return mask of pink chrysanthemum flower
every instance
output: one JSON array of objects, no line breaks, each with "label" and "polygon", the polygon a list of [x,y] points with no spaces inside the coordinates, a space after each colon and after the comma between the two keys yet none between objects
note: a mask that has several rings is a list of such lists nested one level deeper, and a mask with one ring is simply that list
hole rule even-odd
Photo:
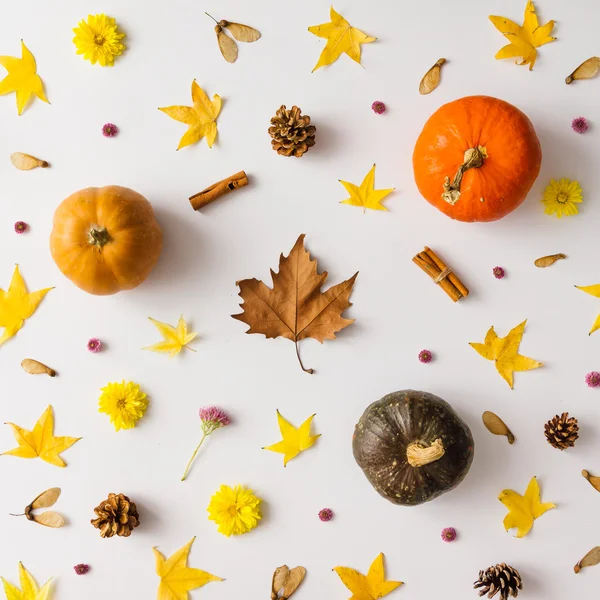
[{"label": "pink chrysanthemum flower", "polygon": [[382,114],[386,111],[386,107],[384,103],[380,101],[374,101],[371,107],[374,112],[378,114]]},{"label": "pink chrysanthemum flower", "polygon": [[332,510],[328,508],[323,508],[325,509],[320,510],[318,514],[319,518],[322,522],[326,522],[330,521],[333,517],[333,512]]},{"label": "pink chrysanthemum flower", "polygon": [[100,352],[102,347],[102,342],[98,339],[96,338],[92,338],[88,340],[87,345],[87,349],[92,353],[96,353]]},{"label": "pink chrysanthemum flower", "polygon": [[441,537],[444,542],[452,542],[456,540],[457,534],[456,529],[452,527],[448,527],[443,529],[441,533]]},{"label": "pink chrysanthemum flower", "polygon": [[199,409],[199,416],[201,420],[201,428],[203,433],[201,439],[194,452],[187,466],[181,481],[185,480],[196,455],[204,441],[204,440],[216,430],[230,424],[231,420],[228,414],[221,409],[215,406],[207,406]]},{"label": "pink chrysanthemum flower", "polygon": [[82,563],[78,564],[73,567],[77,575],[83,575],[89,572],[90,568],[90,566],[86,564]]},{"label": "pink chrysanthemum flower", "polygon": [[573,120],[571,126],[573,130],[577,133],[582,134],[587,131],[589,126],[587,120],[583,117],[578,117]]},{"label": "pink chrysanthemum flower", "polygon": [[501,267],[497,266],[493,268],[493,274],[496,279],[500,279],[504,278],[505,274],[505,270]]},{"label": "pink chrysanthemum flower", "polygon": [[419,352],[418,357],[419,361],[422,363],[430,363],[433,357],[432,353],[428,350],[423,350]]},{"label": "pink chrysanthemum flower", "polygon": [[585,380],[588,386],[592,388],[599,387],[600,385],[600,373],[598,372],[593,371],[588,373],[587,373],[585,377]]},{"label": "pink chrysanthemum flower", "polygon": [[21,234],[27,231],[28,227],[27,223],[26,223],[22,221],[17,221],[14,225],[14,230],[17,234]]},{"label": "pink chrysanthemum flower", "polygon": [[102,128],[102,132],[105,137],[113,137],[117,135],[118,131],[118,130],[117,126],[111,123],[106,123]]}]

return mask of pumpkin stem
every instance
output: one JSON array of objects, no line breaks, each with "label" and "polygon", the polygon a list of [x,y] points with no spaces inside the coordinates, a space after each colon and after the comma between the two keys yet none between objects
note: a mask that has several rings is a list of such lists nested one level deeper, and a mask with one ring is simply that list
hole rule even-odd
[{"label": "pumpkin stem", "polygon": [[431,463],[441,458],[446,453],[441,439],[438,438],[428,447],[423,446],[420,442],[414,442],[408,445],[406,452],[408,463],[413,467],[420,467]]},{"label": "pumpkin stem", "polygon": [[460,189],[464,173],[471,168],[480,168],[483,164],[484,160],[487,156],[483,147],[469,148],[464,154],[464,163],[460,165],[452,182],[450,182],[450,178],[446,177],[443,186],[444,191],[442,195],[442,199],[454,206],[459,199],[461,194]]},{"label": "pumpkin stem", "polygon": [[298,342],[299,341],[295,340],[295,348],[297,357],[300,365],[303,371],[310,374],[313,374],[314,370],[312,368],[308,369],[305,368],[302,362],[301,358],[299,354]]},{"label": "pumpkin stem", "polygon": [[89,234],[89,243],[98,247],[101,248],[108,243],[112,241],[112,239],[105,227],[95,226],[90,229]]}]

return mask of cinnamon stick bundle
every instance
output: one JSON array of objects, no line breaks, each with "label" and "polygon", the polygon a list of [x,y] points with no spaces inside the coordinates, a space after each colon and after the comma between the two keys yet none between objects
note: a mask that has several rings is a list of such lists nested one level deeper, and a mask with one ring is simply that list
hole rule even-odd
[{"label": "cinnamon stick bundle", "polygon": [[190,197],[189,200],[194,210],[198,210],[222,196],[247,185],[248,181],[246,174],[243,170],[233,175],[208,187],[204,190]]},{"label": "cinnamon stick bundle", "polygon": [[423,271],[429,275],[434,282],[442,288],[451,299],[455,302],[468,295],[469,291],[461,281],[443,261],[429,248],[425,246],[424,250],[412,258],[413,262],[419,266]]}]

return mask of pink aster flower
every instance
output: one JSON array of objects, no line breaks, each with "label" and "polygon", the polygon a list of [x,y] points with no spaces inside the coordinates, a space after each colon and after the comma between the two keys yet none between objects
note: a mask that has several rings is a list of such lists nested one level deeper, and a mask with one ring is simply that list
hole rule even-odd
[{"label": "pink aster flower", "polygon": [[418,357],[419,361],[422,363],[427,363],[431,362],[432,358],[433,358],[432,353],[428,350],[423,350],[419,352]]},{"label": "pink aster flower", "polygon": [[188,463],[181,481],[185,480],[188,474],[193,461],[205,439],[216,430],[230,424],[231,420],[228,414],[221,409],[215,406],[207,406],[199,409],[199,415],[201,422],[201,428],[203,433],[201,439]]},{"label": "pink aster flower", "polygon": [[106,123],[102,128],[102,132],[105,137],[113,137],[117,135],[118,131],[118,130],[117,126],[111,123]]},{"label": "pink aster flower", "polygon": [[323,508],[325,509],[320,510],[318,514],[319,518],[322,522],[326,522],[330,521],[333,517],[333,512],[332,510],[328,508]]},{"label": "pink aster flower", "polygon": [[600,385],[600,373],[598,372],[593,371],[586,374],[585,379],[586,382],[588,386],[592,388],[599,387]]},{"label": "pink aster flower", "polygon": [[371,107],[374,112],[378,114],[382,114],[386,111],[386,107],[384,103],[380,101],[374,101]]},{"label": "pink aster flower", "polygon": [[100,352],[102,347],[102,342],[98,339],[96,338],[92,338],[88,340],[87,345],[87,349],[92,353],[96,353]]},{"label": "pink aster flower", "polygon": [[27,231],[28,228],[28,224],[22,221],[17,221],[14,225],[14,230],[17,234],[21,234]]},{"label": "pink aster flower", "polygon": [[89,572],[90,568],[90,566],[86,564],[82,563],[78,564],[73,567],[75,571],[78,575],[83,575]]},{"label": "pink aster flower", "polygon": [[493,268],[493,274],[496,279],[500,279],[504,278],[505,274],[505,270],[501,267],[497,266]]},{"label": "pink aster flower", "polygon": [[452,542],[456,540],[457,534],[456,529],[452,527],[448,527],[443,529],[441,533],[441,537],[444,542]]},{"label": "pink aster flower", "polygon": [[571,126],[573,130],[577,133],[582,134],[587,131],[589,126],[587,120],[583,117],[578,117],[573,120]]}]

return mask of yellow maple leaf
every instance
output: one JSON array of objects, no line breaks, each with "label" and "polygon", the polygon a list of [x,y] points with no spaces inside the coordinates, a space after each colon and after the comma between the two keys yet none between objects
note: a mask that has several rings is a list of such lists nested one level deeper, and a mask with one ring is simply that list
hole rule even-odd
[{"label": "yellow maple leaf", "polygon": [[543,363],[534,360],[517,353],[523,335],[526,322],[526,320],[512,329],[505,338],[499,338],[495,332],[493,325],[487,332],[484,343],[469,343],[480,355],[489,360],[494,360],[498,372],[513,390],[513,372],[530,370],[543,366]]},{"label": "yellow maple leaf", "polygon": [[535,520],[549,510],[557,507],[552,503],[541,503],[540,496],[540,489],[536,477],[533,477],[529,483],[524,496],[512,490],[506,489],[501,492],[498,498],[509,511],[503,522],[506,531],[517,527],[517,538],[525,537],[531,529]]},{"label": "yellow maple leaf", "polygon": [[[596,285],[584,286],[574,286],[578,289],[586,293],[595,297],[600,298],[600,284],[594,284]],[[600,313],[596,318],[588,335],[590,335],[594,332],[600,328]]]},{"label": "yellow maple leaf", "polygon": [[8,73],[4,79],[0,82],[0,95],[4,95],[12,92],[16,92],[16,98],[18,114],[21,115],[30,97],[35,94],[40,100],[48,103],[44,90],[43,84],[37,72],[36,62],[34,57],[21,39],[22,58],[18,58],[9,56],[0,56],[0,65],[6,69]]},{"label": "yellow maple leaf", "polygon": [[47,600],[50,591],[51,579],[46,582],[40,589],[34,578],[19,561],[19,575],[21,590],[8,582],[3,578],[1,578],[6,596],[6,600]]},{"label": "yellow maple leaf", "polygon": [[57,437],[53,436],[54,424],[53,409],[50,404],[36,423],[32,431],[27,430],[10,422],[5,423],[12,428],[18,447],[4,452],[2,455],[10,455],[23,458],[40,458],[47,463],[60,467],[65,467],[66,463],[61,458],[59,454],[81,439],[63,436]]},{"label": "yellow maple leaf", "polygon": [[315,26],[308,27],[308,31],[319,37],[327,39],[327,43],[320,56],[317,64],[313,70],[313,72],[323,66],[329,65],[336,61],[342,53],[346,54],[357,63],[361,64],[361,44],[373,42],[376,38],[368,36],[358,29],[352,26],[339,14],[338,14],[331,5],[330,12],[330,22]]},{"label": "yellow maple leaf", "polygon": [[0,345],[13,336],[21,329],[26,319],[32,316],[41,301],[44,297],[52,288],[47,288],[30,293],[28,293],[25,283],[20,273],[18,265],[16,265],[8,290],[6,292],[0,288],[0,327],[4,327],[4,331],[0,339]]},{"label": "yellow maple leaf", "polygon": [[374,163],[371,169],[364,178],[360,186],[341,180],[339,180],[351,197],[340,202],[340,203],[363,207],[365,213],[367,208],[375,210],[382,210],[386,212],[387,208],[381,204],[381,201],[394,190],[394,188],[377,190],[374,189],[375,175],[375,170],[376,166]]},{"label": "yellow maple leaf", "polygon": [[277,443],[263,448],[263,449],[278,453],[284,454],[284,466],[301,452],[311,447],[321,434],[310,436],[311,423],[315,415],[311,415],[299,428],[293,426],[277,411],[277,417],[280,430],[283,440]]},{"label": "yellow maple leaf", "polygon": [[191,90],[193,103],[193,107],[183,106],[171,106],[159,109],[170,117],[175,120],[189,125],[187,132],[182,136],[177,150],[189,145],[196,143],[204,137],[211,148],[217,136],[217,129],[216,120],[220,112],[222,103],[220,96],[215,93],[211,102],[206,94],[194,79]]},{"label": "yellow maple leaf", "polygon": [[172,357],[176,356],[184,347],[195,352],[196,351],[187,346],[198,334],[195,332],[188,332],[187,324],[181,315],[175,328],[170,325],[156,320],[150,317],[149,319],[163,336],[164,340],[149,346],[142,349],[161,353],[168,353]]},{"label": "yellow maple leaf", "polygon": [[366,576],[353,569],[346,567],[336,567],[333,569],[338,575],[344,584],[353,594],[349,600],[375,600],[385,596],[403,584],[403,582],[393,581],[386,581],[383,560],[384,556],[381,552],[372,563]]},{"label": "yellow maple leaf", "polygon": [[521,26],[506,18],[497,16],[490,16],[489,18],[493,24],[505,37],[510,43],[502,48],[496,55],[495,59],[501,59],[522,57],[522,61],[516,64],[521,65],[530,65],[528,70],[532,70],[537,58],[536,48],[557,39],[550,35],[555,24],[553,20],[540,27],[533,2],[529,0],[526,6],[523,25]]},{"label": "yellow maple leaf", "polygon": [[166,559],[157,549],[153,548],[156,561],[156,573],[161,578],[157,594],[157,600],[187,600],[189,591],[203,586],[212,581],[222,581],[224,580],[207,572],[187,566],[188,556],[195,537],[184,546],[175,552],[170,558]]}]

